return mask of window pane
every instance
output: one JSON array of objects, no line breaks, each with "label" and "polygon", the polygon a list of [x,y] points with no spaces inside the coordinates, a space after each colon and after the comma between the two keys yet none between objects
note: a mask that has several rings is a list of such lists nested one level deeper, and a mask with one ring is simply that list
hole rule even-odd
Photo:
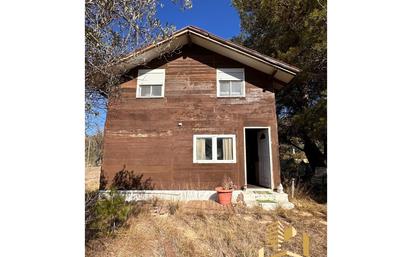
[{"label": "window pane", "polygon": [[230,95],[230,81],[219,80],[221,81],[219,81],[220,85],[220,95],[222,96],[226,96]]},{"label": "window pane", "polygon": [[161,96],[162,92],[162,86],[160,85],[152,85],[152,96]]},{"label": "window pane", "polygon": [[212,138],[198,138],[196,141],[196,159],[199,160],[212,160]]},{"label": "window pane", "polygon": [[207,138],[206,141],[206,160],[212,160],[212,138]]},{"label": "window pane", "polygon": [[233,139],[231,138],[217,138],[217,159],[220,160],[233,160]]},{"label": "window pane", "polygon": [[217,160],[223,160],[223,139],[221,138],[217,138]]},{"label": "window pane", "polygon": [[141,96],[150,96],[150,86],[140,86],[140,91],[141,89],[140,93],[141,91]]},{"label": "window pane", "polygon": [[231,81],[232,85],[231,83],[231,95],[242,95],[242,82],[240,81]]}]

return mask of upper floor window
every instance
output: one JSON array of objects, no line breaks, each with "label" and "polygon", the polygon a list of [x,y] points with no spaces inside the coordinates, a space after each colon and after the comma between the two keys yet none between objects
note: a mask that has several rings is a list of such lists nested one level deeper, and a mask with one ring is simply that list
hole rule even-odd
[{"label": "upper floor window", "polygon": [[155,98],[164,97],[165,74],[165,69],[142,69],[138,71],[137,88],[136,97],[141,98]]},{"label": "upper floor window", "polygon": [[244,68],[222,68],[217,70],[217,97],[244,97],[245,95]]}]

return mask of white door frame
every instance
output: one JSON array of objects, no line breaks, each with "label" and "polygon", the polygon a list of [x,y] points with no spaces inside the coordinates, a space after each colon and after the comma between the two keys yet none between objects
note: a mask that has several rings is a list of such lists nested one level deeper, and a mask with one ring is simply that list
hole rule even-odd
[{"label": "white door frame", "polygon": [[271,187],[269,187],[273,190],[274,189],[273,176],[273,160],[272,151],[271,132],[271,127],[269,126],[246,126],[248,127],[243,127],[244,151],[244,168],[245,184],[247,188],[247,168],[246,149],[246,129],[267,129],[268,133],[269,141],[269,145],[270,165],[270,181]]}]

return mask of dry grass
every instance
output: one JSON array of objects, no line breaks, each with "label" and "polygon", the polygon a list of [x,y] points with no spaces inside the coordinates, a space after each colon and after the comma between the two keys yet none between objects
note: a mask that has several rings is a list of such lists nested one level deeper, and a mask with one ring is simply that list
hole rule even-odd
[{"label": "dry grass", "polygon": [[85,170],[85,188],[87,192],[89,192],[94,191],[99,189],[99,184],[101,167],[86,167]]},{"label": "dry grass", "polygon": [[[317,204],[308,200],[293,201],[297,207],[293,210],[265,211],[260,208],[249,209],[237,207],[236,214],[223,213],[216,215],[206,214],[200,211],[191,215],[184,211],[184,204],[175,209],[175,204],[158,200],[154,203],[145,204],[128,222],[128,226],[119,230],[115,237],[107,238],[102,238],[89,242],[86,248],[86,256],[92,257],[96,256],[103,257],[115,256],[120,257],[143,256],[165,256],[169,257],[176,256],[212,256],[216,257],[239,256],[257,256],[258,249],[265,246],[267,225],[277,218],[287,224],[292,224],[298,231],[297,237],[291,242],[285,245],[285,249],[302,254],[302,231],[307,232],[311,238],[311,256],[326,256],[326,206]],[[265,248],[267,252],[266,256],[271,253],[269,249]]]},{"label": "dry grass", "polygon": [[297,236],[289,243],[285,244],[285,249],[298,253],[302,253],[302,236],[304,231],[310,236],[310,248],[311,256],[327,256],[327,208],[326,204],[319,204],[309,199],[302,199],[298,200],[297,199],[290,201],[295,204],[295,209],[287,211],[283,210],[278,210],[276,214],[278,218],[292,225],[298,232]]}]

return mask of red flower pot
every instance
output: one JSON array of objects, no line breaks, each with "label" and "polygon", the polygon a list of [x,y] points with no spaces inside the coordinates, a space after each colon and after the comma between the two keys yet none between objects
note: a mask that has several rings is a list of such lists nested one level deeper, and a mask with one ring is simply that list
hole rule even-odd
[{"label": "red flower pot", "polygon": [[217,196],[218,203],[223,204],[221,205],[226,205],[231,204],[232,194],[233,190],[226,190],[222,188],[224,187],[216,187],[215,189],[217,193],[218,197]]}]

